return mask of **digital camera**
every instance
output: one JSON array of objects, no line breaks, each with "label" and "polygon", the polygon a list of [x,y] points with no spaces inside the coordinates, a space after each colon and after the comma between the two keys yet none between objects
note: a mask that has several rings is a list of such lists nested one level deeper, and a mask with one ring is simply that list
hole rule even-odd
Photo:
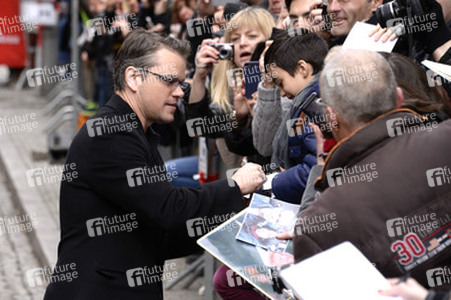
[{"label": "digital camera", "polygon": [[378,20],[382,27],[387,27],[387,21],[398,18],[405,18],[407,15],[407,11],[411,9],[412,16],[416,16],[423,15],[423,9],[420,0],[394,0],[385,4],[384,4],[377,8],[376,12],[376,16]]},{"label": "digital camera", "polygon": [[208,45],[212,47],[214,47],[219,53],[219,59],[222,60],[229,60],[233,59],[234,53],[234,45],[231,43],[212,43]]}]

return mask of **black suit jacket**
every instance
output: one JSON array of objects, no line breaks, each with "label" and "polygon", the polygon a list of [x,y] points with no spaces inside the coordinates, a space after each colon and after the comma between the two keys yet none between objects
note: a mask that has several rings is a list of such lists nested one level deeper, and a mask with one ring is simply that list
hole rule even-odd
[{"label": "black suit jacket", "polygon": [[[158,136],[150,128],[145,132],[129,105],[115,94],[106,105],[82,127],[72,143],[65,165],[74,164],[77,175],[75,179],[62,181],[60,199],[61,240],[59,244],[57,267],[64,270],[64,266],[75,262],[77,278],[69,282],[55,278],[47,288],[45,299],[162,299],[161,268],[165,260],[187,255],[197,250],[196,240],[212,226],[211,221],[217,215],[216,221],[222,219],[228,214],[244,209],[241,192],[237,186],[230,187],[225,179],[203,185],[198,189],[175,188],[166,179],[161,167],[164,163],[157,150]],[[68,167],[63,173],[74,172],[74,168]],[[142,177],[142,170],[147,171],[148,177]],[[193,218],[205,218],[193,223]],[[187,222],[192,228],[188,231]],[[143,278],[143,272],[149,276]]]}]

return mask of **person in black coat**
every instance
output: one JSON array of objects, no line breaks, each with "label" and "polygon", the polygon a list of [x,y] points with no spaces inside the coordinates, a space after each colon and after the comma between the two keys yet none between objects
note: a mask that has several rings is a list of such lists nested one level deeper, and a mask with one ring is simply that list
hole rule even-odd
[{"label": "person in black coat", "polygon": [[[229,180],[221,180],[203,185],[197,189],[175,188],[170,183],[170,178],[178,175],[165,169],[163,161],[157,149],[158,136],[149,126],[154,123],[167,123],[172,121],[178,98],[183,96],[185,69],[185,59],[188,49],[187,43],[139,29],[129,34],[116,56],[114,71],[115,93],[104,107],[83,126],[75,138],[68,152],[63,178],[76,171],[71,181],[63,180],[61,185],[60,204],[61,239],[58,249],[58,260],[49,281],[44,299],[163,299],[162,280],[174,272],[163,268],[165,260],[188,255],[197,250],[196,240],[210,229],[245,207],[241,195],[258,190],[266,178],[260,165],[248,164],[239,170]],[[69,281],[62,276],[67,270],[76,275]]]}]

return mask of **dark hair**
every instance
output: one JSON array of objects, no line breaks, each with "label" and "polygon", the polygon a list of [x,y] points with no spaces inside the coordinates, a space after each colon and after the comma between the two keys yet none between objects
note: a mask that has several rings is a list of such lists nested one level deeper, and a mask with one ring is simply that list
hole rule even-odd
[{"label": "dark hair", "polygon": [[279,67],[284,70],[292,76],[295,75],[297,68],[297,64],[299,60],[303,60],[313,66],[313,75],[321,71],[323,67],[325,58],[328,52],[328,45],[324,39],[313,33],[307,33],[290,37],[285,33],[276,37],[273,43],[268,49],[265,55],[265,66],[275,63]]},{"label": "dark hair", "polygon": [[256,46],[253,53],[251,57],[251,61],[257,61],[259,60],[261,55],[266,47],[266,43],[264,40],[263,42],[259,42]]},{"label": "dark hair", "polygon": [[394,72],[398,86],[403,90],[404,98],[402,106],[404,108],[409,108],[419,113],[428,113],[442,110],[449,116],[451,112],[451,109],[446,102],[435,89],[429,86],[426,75],[422,68],[416,63],[407,57],[397,53],[380,53],[387,61]]},{"label": "dark hair", "polygon": [[142,68],[151,67],[157,65],[158,63],[155,58],[155,53],[160,49],[165,48],[178,54],[186,58],[190,51],[190,47],[188,42],[179,40],[171,37],[144,30],[145,29],[136,29],[129,33],[119,50],[115,58],[114,65],[114,75],[113,73],[114,87],[114,91],[124,90],[125,86],[125,71],[128,67],[133,66],[137,68]]}]

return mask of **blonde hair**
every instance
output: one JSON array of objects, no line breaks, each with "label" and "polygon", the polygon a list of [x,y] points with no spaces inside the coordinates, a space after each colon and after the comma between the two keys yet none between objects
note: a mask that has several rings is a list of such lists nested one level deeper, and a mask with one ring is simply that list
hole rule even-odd
[{"label": "blonde hair", "polygon": [[[270,37],[272,32],[272,29],[275,25],[274,19],[269,12],[261,8],[247,8],[237,13],[228,23],[224,37],[224,43],[230,43],[232,34],[238,29],[247,27],[256,30],[260,30],[264,35],[266,40]],[[217,103],[221,110],[225,112],[232,112],[232,107],[229,98],[229,89],[227,79],[226,71],[237,67],[232,59],[225,61],[221,61],[215,66],[212,74],[211,95],[212,101]]]}]

